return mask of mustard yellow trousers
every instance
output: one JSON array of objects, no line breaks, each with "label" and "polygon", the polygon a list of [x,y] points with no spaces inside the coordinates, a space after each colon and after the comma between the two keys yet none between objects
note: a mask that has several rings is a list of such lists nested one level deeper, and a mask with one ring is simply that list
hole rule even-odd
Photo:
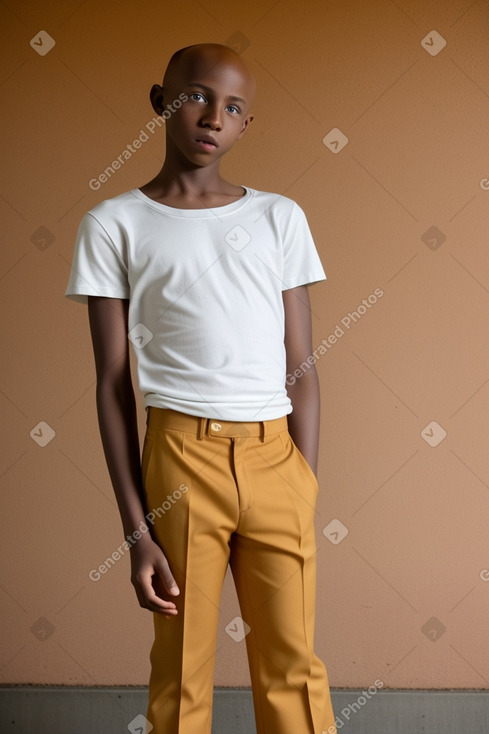
[{"label": "mustard yellow trousers", "polygon": [[242,617],[231,624],[231,634],[245,639],[251,677],[257,734],[336,734],[326,668],[314,652],[316,551],[314,525],[314,511],[318,488],[316,477],[289,435],[286,416],[275,420],[247,423],[195,417],[171,410],[148,407],[147,425],[142,458],[142,469],[147,515],[152,524],[152,535],[165,553],[181,593],[174,599],[179,615],[170,618],[154,613],[155,638],[151,651],[148,717],[154,734],[211,734],[214,662],[221,590],[229,562],[236,588]]}]

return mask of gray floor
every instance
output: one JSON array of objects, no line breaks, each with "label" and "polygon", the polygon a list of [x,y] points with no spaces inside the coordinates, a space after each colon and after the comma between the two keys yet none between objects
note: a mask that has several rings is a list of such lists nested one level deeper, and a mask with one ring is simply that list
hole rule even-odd
[{"label": "gray floor", "polygon": [[[0,688],[0,734],[86,734],[92,732],[98,734],[144,734],[144,716],[147,698],[147,688],[76,688],[12,686]],[[359,689],[332,689],[332,696],[338,734],[489,734],[489,691],[426,691],[416,690],[378,691],[369,697]],[[256,734],[253,718],[251,691],[244,689],[215,689],[213,734]]]}]

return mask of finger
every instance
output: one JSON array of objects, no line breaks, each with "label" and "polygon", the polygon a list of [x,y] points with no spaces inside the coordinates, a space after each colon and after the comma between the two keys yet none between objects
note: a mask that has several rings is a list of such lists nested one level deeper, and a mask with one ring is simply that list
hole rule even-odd
[{"label": "finger", "polygon": [[140,585],[136,587],[136,591],[140,605],[141,606],[153,612],[158,612],[173,616],[177,615],[178,611],[174,602],[163,599],[156,594],[151,584],[150,584],[149,588]]},{"label": "finger", "polygon": [[177,613],[176,607],[173,601],[164,599],[165,594],[162,595],[158,594],[158,588],[155,588],[153,579],[157,580],[160,578],[157,572],[155,575],[154,569],[147,569],[136,576],[134,583],[140,605],[152,611],[162,611],[173,614]]},{"label": "finger", "polygon": [[159,577],[161,580],[166,591],[173,596],[178,596],[180,593],[178,586],[172,574],[168,563],[165,558],[158,564],[156,569]]}]

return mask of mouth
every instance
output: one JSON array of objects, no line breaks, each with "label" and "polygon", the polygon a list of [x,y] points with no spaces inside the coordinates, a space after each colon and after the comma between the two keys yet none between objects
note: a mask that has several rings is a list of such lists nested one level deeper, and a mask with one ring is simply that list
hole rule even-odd
[{"label": "mouth", "polygon": [[219,147],[217,141],[212,137],[207,135],[203,135],[198,137],[196,141],[199,146],[205,150],[209,151],[214,150]]}]

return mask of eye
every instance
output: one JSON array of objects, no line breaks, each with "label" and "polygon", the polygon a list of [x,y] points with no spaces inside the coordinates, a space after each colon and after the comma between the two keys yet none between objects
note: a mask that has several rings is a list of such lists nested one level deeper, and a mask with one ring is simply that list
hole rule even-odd
[{"label": "eye", "polygon": [[233,111],[233,114],[238,114],[240,113],[240,109],[234,105],[230,105],[226,108],[229,110]]},{"label": "eye", "polygon": [[196,100],[194,101],[198,101],[202,100],[205,101],[205,97],[202,94],[198,92],[193,92],[195,93],[190,94],[190,98]]}]

